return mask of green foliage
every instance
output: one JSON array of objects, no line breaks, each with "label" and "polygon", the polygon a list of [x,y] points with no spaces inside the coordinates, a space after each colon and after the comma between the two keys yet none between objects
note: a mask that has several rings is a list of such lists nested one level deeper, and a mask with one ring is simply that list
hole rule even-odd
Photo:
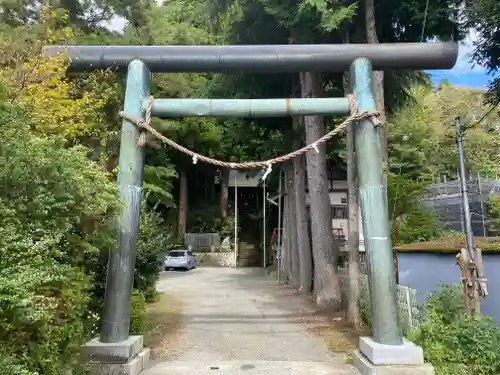
[{"label": "green foliage", "polygon": [[47,374],[59,374],[78,359],[79,346],[88,338],[95,321],[95,315],[89,308],[92,286],[92,267],[101,250],[108,249],[115,232],[114,217],[120,206],[116,193],[116,188],[107,175],[86,158],[84,150],[76,148],[68,149],[64,141],[56,137],[52,139],[39,138],[29,131],[29,120],[21,108],[4,103],[0,104],[1,123],[0,136],[4,140],[0,146],[0,179],[2,188],[0,192],[0,348],[0,356],[34,373]]},{"label": "green foliage", "polygon": [[493,235],[500,235],[500,195],[489,195],[487,204],[488,216],[488,231]]},{"label": "green foliage", "polygon": [[170,233],[162,226],[163,220],[159,214],[153,211],[148,210],[144,208],[140,218],[140,228],[137,246],[137,254],[134,279],[134,287],[141,292],[147,301],[152,301],[156,295],[156,283],[159,277],[161,263],[158,256],[169,248]]},{"label": "green foliage", "polygon": [[229,215],[225,218],[220,218],[220,207],[216,204],[200,204],[199,206],[191,210],[190,210],[188,219],[189,225],[188,231],[192,233],[214,232],[218,232],[222,238],[234,235],[234,216]]},{"label": "green foliage", "polygon": [[361,317],[361,320],[366,328],[370,330],[372,329],[371,302],[370,295],[366,284],[362,284],[362,286],[360,290],[359,309]]},{"label": "green foliage", "polygon": [[500,327],[489,318],[481,316],[468,317],[464,314],[463,297],[459,286],[443,286],[440,290],[430,295],[427,302],[428,321],[420,325],[418,330],[409,338],[424,349],[425,359],[435,367],[437,375],[495,375],[500,373]]},{"label": "green foliage", "polygon": [[[404,174],[415,179],[431,181],[444,174],[455,177],[458,166],[458,157],[454,129],[456,116],[460,116],[466,125],[472,125],[488,111],[489,107],[484,105],[482,92],[474,89],[460,88],[445,84],[441,84],[436,95],[431,88],[424,86],[415,86],[411,91],[415,99],[413,103],[397,111],[389,120],[389,143],[392,173]],[[468,167],[485,175],[495,175],[498,171],[498,161],[500,146],[500,136],[495,129],[498,125],[498,111],[493,111],[479,124],[468,128],[464,141],[464,145]]]},{"label": "green foliage", "polygon": [[433,213],[425,209],[423,204],[417,199],[429,193],[425,188],[425,183],[413,180],[409,176],[404,174],[400,175],[390,174],[388,184],[389,213],[392,223],[392,229],[393,243],[396,245],[400,244],[427,241],[438,237],[440,226],[436,217]]},{"label": "green foliage", "polygon": [[[57,118],[67,117],[82,119],[79,123],[85,134],[85,125],[98,129],[100,151],[104,159],[109,157],[106,141],[109,136],[105,131],[118,123],[106,111],[113,110],[114,100],[103,99],[98,106],[91,105],[79,96],[79,90],[106,93],[116,98],[115,86],[110,75],[92,75],[76,79],[66,76],[58,62],[47,61],[36,63],[32,41],[28,38],[24,49],[4,44],[10,37],[2,39],[0,88],[0,136],[4,140],[0,145],[0,300],[0,365],[4,374],[58,375],[70,369],[78,373],[80,345],[97,334],[104,293],[107,259],[116,246],[116,217],[122,208],[113,176],[87,158],[88,150],[80,144],[88,141],[80,134],[67,132]],[[156,281],[159,274],[158,253],[168,246],[169,235],[159,215],[144,205],[139,232],[131,327],[137,333],[142,331],[146,300],[154,298]],[[176,177],[172,167],[166,164],[157,169],[147,168],[145,190],[152,206],[170,207],[173,203],[170,193],[171,179]],[[14,36],[29,36],[30,27],[26,26]],[[31,111],[35,95],[40,100],[35,111]],[[42,35],[50,34],[49,29],[44,29]],[[36,64],[30,70],[27,62]],[[51,84],[59,89],[54,91]]]},{"label": "green foliage", "polygon": [[320,13],[321,17],[320,27],[329,32],[338,30],[346,22],[350,21],[356,14],[358,6],[358,3],[347,4],[343,1],[308,0],[304,0],[301,3],[300,9],[305,9],[309,7],[315,8]]},{"label": "green foliage", "polygon": [[141,334],[144,332],[145,324],[145,319],[147,310],[146,299],[142,293],[136,290],[134,290],[132,297],[132,307],[130,325],[130,334]]},{"label": "green foliage", "polygon": [[177,173],[172,165],[162,166],[156,166],[146,165],[144,171],[144,180],[143,189],[146,201],[152,205],[156,205],[160,204],[167,208],[175,207],[174,200],[171,191],[173,187],[172,180],[177,177]]}]

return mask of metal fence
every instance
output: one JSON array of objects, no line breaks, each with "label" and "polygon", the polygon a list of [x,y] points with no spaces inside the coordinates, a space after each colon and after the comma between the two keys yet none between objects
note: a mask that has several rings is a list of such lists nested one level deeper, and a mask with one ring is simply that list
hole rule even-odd
[{"label": "metal fence", "polygon": [[399,321],[402,331],[406,333],[412,331],[417,328],[421,320],[421,310],[418,308],[416,294],[417,296],[417,291],[407,286],[399,285],[397,287],[397,295],[399,311]]},{"label": "metal fence", "polygon": [[[429,193],[419,199],[425,206],[434,211],[449,230],[463,232],[464,226],[463,208],[461,198],[460,179],[454,179],[432,184],[426,187]],[[475,236],[488,236],[488,201],[490,196],[500,194],[500,180],[488,178],[484,178],[478,175],[473,177],[469,175],[467,181],[467,187],[471,217],[472,231]]]},{"label": "metal fence", "polygon": [[[419,322],[421,322],[421,311],[418,306],[417,301],[417,291],[407,286],[399,285],[397,287],[397,297],[399,312],[399,324],[402,332],[405,334],[412,331],[418,327]],[[346,296],[348,288],[348,267],[339,267],[338,269],[342,292]],[[369,298],[368,287],[368,277],[366,273],[360,273],[360,280],[361,298]],[[362,301],[361,305],[365,306],[369,305],[369,301]]]},{"label": "metal fence", "polygon": [[187,247],[191,246],[194,249],[209,249],[213,246],[217,247],[220,246],[220,237],[219,233],[185,233],[185,246]]}]

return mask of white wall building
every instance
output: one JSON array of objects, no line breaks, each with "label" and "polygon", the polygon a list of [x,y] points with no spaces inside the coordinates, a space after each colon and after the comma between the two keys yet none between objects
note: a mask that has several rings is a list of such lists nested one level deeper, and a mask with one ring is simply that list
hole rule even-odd
[{"label": "white wall building", "polygon": [[[345,239],[346,245],[349,236],[348,225],[348,197],[347,174],[345,165],[340,164],[334,165],[329,165],[328,173],[329,183],[329,194],[332,213],[332,227],[334,235],[341,236]],[[364,242],[361,215],[361,211],[358,212],[359,222],[360,251],[364,251]],[[308,190],[306,185],[306,205],[309,206],[310,199]]]},{"label": "white wall building", "polygon": [[[329,175],[329,194],[332,213],[332,228],[335,235],[341,236],[345,239],[346,243],[349,235],[348,229],[347,182],[346,166],[339,164],[335,165],[329,165],[328,173]],[[241,187],[258,187],[261,182],[263,171],[252,177],[248,177],[247,171],[230,170],[229,186],[232,187],[236,186]],[[359,223],[360,251],[364,251],[364,245],[361,215],[359,211]],[[309,210],[310,199],[309,192],[307,185],[307,177],[306,180],[306,204]],[[272,193],[270,195],[276,195]]]}]

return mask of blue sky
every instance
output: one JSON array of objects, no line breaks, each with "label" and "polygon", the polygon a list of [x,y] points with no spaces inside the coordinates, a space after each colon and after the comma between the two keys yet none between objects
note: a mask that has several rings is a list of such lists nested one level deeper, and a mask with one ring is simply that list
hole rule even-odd
[{"label": "blue sky", "polygon": [[446,78],[450,83],[463,86],[468,86],[476,88],[485,88],[493,77],[493,76],[487,74],[486,68],[479,66],[473,66],[470,62],[470,55],[473,49],[473,44],[477,37],[477,34],[473,31],[471,31],[466,39],[459,46],[459,53],[458,60],[454,68],[450,70],[443,70],[427,71],[431,75],[434,83],[437,84],[442,78]]},{"label": "blue sky", "polygon": [[[477,33],[475,31],[471,31],[465,40],[460,44],[458,60],[454,68],[450,70],[440,70],[428,71],[431,76],[434,83],[437,85],[442,78],[446,78],[450,83],[463,86],[468,86],[476,88],[486,88],[489,82],[493,77],[487,74],[486,69],[480,66],[473,66],[470,62],[470,55],[473,49],[473,44],[477,37]],[[109,28],[113,30],[123,30],[124,27],[127,21],[120,17],[116,17],[109,23]]]}]

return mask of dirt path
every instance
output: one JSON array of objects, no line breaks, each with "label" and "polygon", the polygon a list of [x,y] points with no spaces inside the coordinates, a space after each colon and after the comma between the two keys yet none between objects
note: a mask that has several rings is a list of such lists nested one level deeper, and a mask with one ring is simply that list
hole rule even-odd
[{"label": "dirt path", "polygon": [[[325,324],[324,318],[315,316],[307,300],[290,289],[276,285],[275,281],[263,276],[261,270],[220,268],[201,268],[187,272],[170,272],[162,274],[158,289],[178,300],[182,300],[182,326],[173,339],[164,346],[164,355],[156,358],[165,360],[146,371],[143,375],[178,374],[312,374],[320,375],[333,374],[359,374],[347,363],[345,354],[332,354],[327,341],[317,333],[322,331]],[[350,345],[349,341],[339,332],[336,340],[345,341],[345,345]]]}]

